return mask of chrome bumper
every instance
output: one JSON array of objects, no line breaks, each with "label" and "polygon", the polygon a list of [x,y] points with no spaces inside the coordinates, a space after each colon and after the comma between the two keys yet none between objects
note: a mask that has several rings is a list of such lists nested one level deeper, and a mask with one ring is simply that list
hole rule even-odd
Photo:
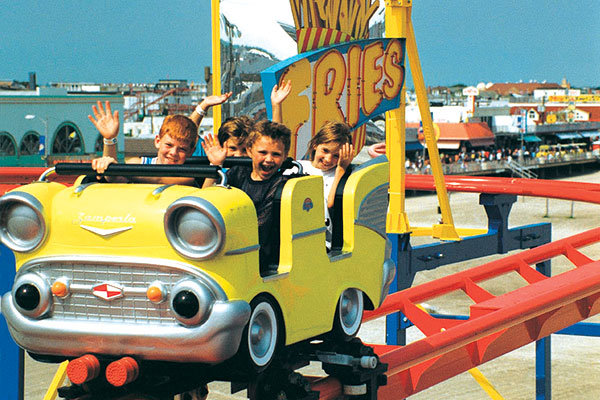
[{"label": "chrome bumper", "polygon": [[383,264],[383,272],[382,291],[379,306],[381,306],[383,302],[389,293],[390,287],[396,275],[396,266],[394,260],[388,257]]},{"label": "chrome bumper", "polygon": [[13,338],[19,346],[32,353],[70,357],[75,357],[88,353],[116,356],[130,355],[142,359],[181,362],[219,363],[233,356],[238,350],[243,330],[249,319],[251,308],[246,301],[216,301],[208,318],[202,325],[191,327],[179,325],[163,325],[148,323],[131,323],[71,320],[31,319],[22,315],[15,307],[11,293],[4,294],[1,303],[1,309]]}]

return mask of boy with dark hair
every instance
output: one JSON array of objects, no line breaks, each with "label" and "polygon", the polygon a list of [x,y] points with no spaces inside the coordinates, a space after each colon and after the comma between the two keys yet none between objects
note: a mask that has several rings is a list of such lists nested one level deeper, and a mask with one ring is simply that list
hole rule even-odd
[{"label": "boy with dark hair", "polygon": [[[261,271],[268,266],[279,263],[273,257],[274,252],[272,248],[272,208],[277,188],[290,177],[284,176],[280,169],[287,156],[290,147],[291,133],[289,129],[281,124],[267,120],[263,120],[255,124],[247,140],[247,151],[252,161],[252,168],[239,166],[235,166],[227,171],[228,184],[244,191],[252,200],[257,212],[259,238]],[[214,141],[206,141],[204,145],[208,156],[213,164],[222,165],[224,159],[223,152]],[[211,186],[215,181],[207,179],[203,187]]]},{"label": "boy with dark hair", "polygon": [[217,138],[220,144],[226,151],[228,157],[239,157],[246,156],[246,141],[249,134],[253,129],[254,121],[247,116],[241,116],[239,117],[231,117],[226,119],[219,129]]}]

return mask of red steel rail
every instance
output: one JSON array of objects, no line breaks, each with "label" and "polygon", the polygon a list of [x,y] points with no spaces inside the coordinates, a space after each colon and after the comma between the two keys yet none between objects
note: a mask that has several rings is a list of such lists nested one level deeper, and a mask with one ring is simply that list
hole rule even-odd
[{"label": "red steel rail", "polygon": [[[487,177],[455,176],[444,176],[445,182],[448,191],[502,194],[511,194],[527,196],[552,198],[587,202],[600,204],[600,184],[579,182],[517,178]],[[406,189],[431,191],[435,189],[434,180],[431,175],[418,175],[406,174]]]},{"label": "red steel rail", "polygon": [[[590,317],[600,312],[600,262],[591,259],[577,249],[600,242],[600,227],[589,231],[496,260],[483,265],[392,294],[386,300],[378,310],[364,313],[366,321],[400,311],[427,336],[422,339],[404,346],[373,345],[382,362],[389,363],[388,384],[379,389],[379,398],[384,399],[404,398],[493,359]],[[447,294],[460,289],[473,300],[468,320],[436,318],[416,306],[421,302]],[[494,296],[477,284],[510,272],[516,272],[529,284],[500,296]],[[574,264],[574,269],[552,277],[547,277],[535,270],[535,265],[558,256],[564,256]],[[326,378],[314,384],[313,389],[321,392],[320,399],[334,399],[339,393],[340,384],[333,378]]]},{"label": "red steel rail", "polygon": [[[592,230],[496,260],[481,266],[395,293],[389,296],[381,307],[374,311],[365,313],[365,321],[400,311],[427,336],[423,339],[404,346],[372,345],[382,361],[390,366],[387,372],[388,384],[379,389],[378,397],[382,399],[405,398],[477,366],[588,318],[600,312],[600,261],[591,259],[577,249],[600,242],[600,227]],[[448,191],[519,195],[563,199],[600,204],[600,184],[510,178],[445,176]],[[468,320],[433,317],[416,305],[457,290],[461,290],[473,301]],[[511,272],[518,273],[528,285],[496,297],[481,287],[479,283]],[[535,270],[535,265],[558,256],[564,256],[574,264],[574,269],[552,277],[547,277]],[[341,395],[341,384],[334,378],[329,377],[314,382],[312,389],[320,392],[320,399],[334,399]],[[434,178],[429,175],[406,175],[406,189],[435,191]]]}]

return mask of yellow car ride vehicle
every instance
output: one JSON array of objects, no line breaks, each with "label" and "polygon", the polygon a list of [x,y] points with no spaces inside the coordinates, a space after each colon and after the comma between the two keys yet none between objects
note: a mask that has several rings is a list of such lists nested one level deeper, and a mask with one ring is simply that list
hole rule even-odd
[{"label": "yellow car ride vehicle", "polygon": [[385,231],[385,214],[387,207],[388,164],[380,163],[356,169],[343,185],[343,220],[334,222],[341,230],[342,245],[330,252],[326,252],[322,177],[300,175],[285,182],[278,207],[279,265],[270,275],[260,274],[256,211],[250,198],[241,190],[222,185],[201,189],[192,186],[86,182],[81,176],[72,187],[42,179],[14,190],[0,198],[0,238],[15,253],[17,273],[13,289],[2,296],[1,311],[17,344],[39,359],[73,359],[90,353],[112,359],[128,356],[139,360],[218,364],[236,355],[244,356],[255,370],[266,367],[276,355],[279,346],[287,346],[331,332],[346,338],[357,335],[364,310],[380,306],[396,273]]}]

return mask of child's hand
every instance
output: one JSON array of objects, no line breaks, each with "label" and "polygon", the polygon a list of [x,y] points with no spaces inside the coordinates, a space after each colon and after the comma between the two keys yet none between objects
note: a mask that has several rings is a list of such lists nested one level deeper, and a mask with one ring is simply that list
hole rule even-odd
[{"label": "child's hand", "polygon": [[278,105],[282,103],[287,97],[291,91],[291,80],[286,81],[281,86],[275,85],[272,90],[271,95],[271,105]]},{"label": "child's hand", "polygon": [[114,158],[110,157],[100,157],[102,158],[97,158],[93,160],[92,161],[92,168],[97,172],[100,174],[104,173],[108,166],[113,163],[117,163],[117,162]]},{"label": "child's hand", "polygon": [[209,161],[213,165],[218,165],[222,166],[227,154],[227,149],[222,147],[219,142],[218,139],[211,134],[207,134],[204,138],[203,142],[201,143]]},{"label": "child's hand", "polygon": [[204,98],[200,104],[201,108],[206,111],[211,107],[216,105],[220,105],[226,101],[232,96],[232,92],[230,92],[220,95],[212,95],[205,98]]},{"label": "child's hand", "polygon": [[113,114],[111,108],[109,101],[105,101],[105,108],[103,107],[101,102],[97,101],[97,106],[92,106],[94,116],[88,115],[89,120],[93,123],[96,128],[105,139],[113,139],[118,135],[119,129],[119,113],[117,109]]},{"label": "child's hand", "polygon": [[345,143],[345,144],[341,146],[339,152],[338,167],[344,170],[345,171],[351,163],[354,157],[353,145],[349,143]]}]

